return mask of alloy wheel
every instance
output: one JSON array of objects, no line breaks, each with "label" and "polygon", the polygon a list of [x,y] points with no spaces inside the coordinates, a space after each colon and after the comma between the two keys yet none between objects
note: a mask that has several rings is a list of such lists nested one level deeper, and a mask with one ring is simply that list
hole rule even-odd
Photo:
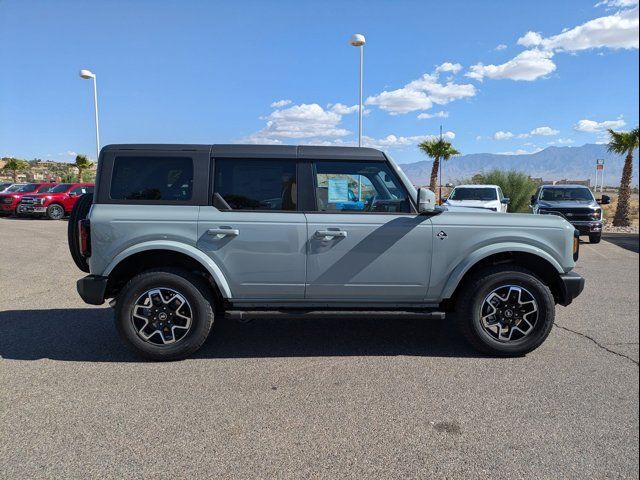
[{"label": "alloy wheel", "polygon": [[189,303],[183,295],[173,289],[160,287],[147,290],[136,301],[132,310],[131,319],[138,336],[148,343],[159,345],[166,345],[175,343],[186,337],[192,325],[193,311]]},{"label": "alloy wheel", "polygon": [[532,332],[538,319],[538,305],[534,296],[523,287],[515,285],[504,285],[495,289],[486,296],[481,307],[481,325],[485,333],[498,341],[507,342],[520,340]]}]

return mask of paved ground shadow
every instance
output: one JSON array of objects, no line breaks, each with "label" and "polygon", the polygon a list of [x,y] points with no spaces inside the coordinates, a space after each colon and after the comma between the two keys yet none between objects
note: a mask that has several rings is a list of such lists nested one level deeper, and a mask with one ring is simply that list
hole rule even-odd
[{"label": "paved ground shadow", "polygon": [[[397,355],[455,357],[472,357],[481,356],[461,339],[451,318],[444,320],[432,320],[414,317],[402,318],[352,318],[292,318],[259,319],[244,323],[222,318],[217,319],[211,336],[194,358],[242,358],[314,356],[393,356]],[[140,359],[125,348],[117,336],[110,308],[88,309],[19,310],[0,312],[0,354],[4,359],[35,360],[44,358],[66,361],[110,362],[136,362]]]},{"label": "paved ground shadow", "polygon": [[605,233],[602,237],[603,239],[620,247],[631,251],[635,253],[639,253],[640,247],[640,238],[638,234],[610,233]]}]

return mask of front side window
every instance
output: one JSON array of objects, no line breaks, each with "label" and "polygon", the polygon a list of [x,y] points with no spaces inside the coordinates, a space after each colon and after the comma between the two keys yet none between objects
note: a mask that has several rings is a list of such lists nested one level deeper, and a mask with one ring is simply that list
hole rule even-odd
[{"label": "front side window", "polygon": [[50,188],[47,192],[48,193],[59,193],[64,192],[72,185],[68,184],[59,184],[55,186]]},{"label": "front side window", "polygon": [[194,170],[193,159],[186,157],[150,157],[117,157],[114,162],[110,193],[111,199],[118,200],[169,201],[189,201],[192,196]]},{"label": "front side window", "polygon": [[460,201],[464,200],[491,201],[496,200],[497,198],[496,190],[493,188],[480,188],[460,187],[456,187],[453,191],[449,197],[450,200],[456,200]]},{"label": "front side window", "polygon": [[334,161],[316,161],[315,168],[316,206],[318,211],[327,212],[396,213],[411,213],[411,208],[409,199],[404,187],[385,162],[351,161],[338,162]]},{"label": "front side window", "polygon": [[55,185],[44,185],[46,186],[41,186],[37,191],[36,193],[49,193],[57,186]]},{"label": "front side window", "polygon": [[231,210],[265,210],[286,211],[297,210],[297,200],[296,161],[292,159],[224,159],[215,159],[215,166],[214,193],[220,196]]}]

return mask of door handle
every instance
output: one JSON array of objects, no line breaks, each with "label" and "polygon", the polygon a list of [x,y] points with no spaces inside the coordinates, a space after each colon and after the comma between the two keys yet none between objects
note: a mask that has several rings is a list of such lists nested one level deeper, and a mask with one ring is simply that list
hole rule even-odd
[{"label": "door handle", "polygon": [[211,236],[215,236],[218,238],[222,238],[226,236],[232,236],[234,237],[239,235],[239,230],[237,229],[233,229],[229,227],[230,228],[216,228],[208,229],[206,233]]},{"label": "door handle", "polygon": [[318,237],[323,237],[346,238],[347,236],[347,231],[337,230],[319,230],[314,233]]}]

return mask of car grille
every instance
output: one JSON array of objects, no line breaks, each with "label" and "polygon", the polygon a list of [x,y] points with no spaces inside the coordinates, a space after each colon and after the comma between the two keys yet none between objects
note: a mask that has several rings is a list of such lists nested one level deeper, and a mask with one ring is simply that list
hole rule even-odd
[{"label": "car grille", "polygon": [[554,214],[559,215],[565,217],[569,221],[590,221],[597,220],[596,211],[590,209],[578,208],[557,208],[553,209],[547,209],[541,210],[542,213],[549,214]]},{"label": "car grille", "polygon": [[34,204],[35,202],[35,198],[33,197],[22,197],[20,203],[25,204]]}]

